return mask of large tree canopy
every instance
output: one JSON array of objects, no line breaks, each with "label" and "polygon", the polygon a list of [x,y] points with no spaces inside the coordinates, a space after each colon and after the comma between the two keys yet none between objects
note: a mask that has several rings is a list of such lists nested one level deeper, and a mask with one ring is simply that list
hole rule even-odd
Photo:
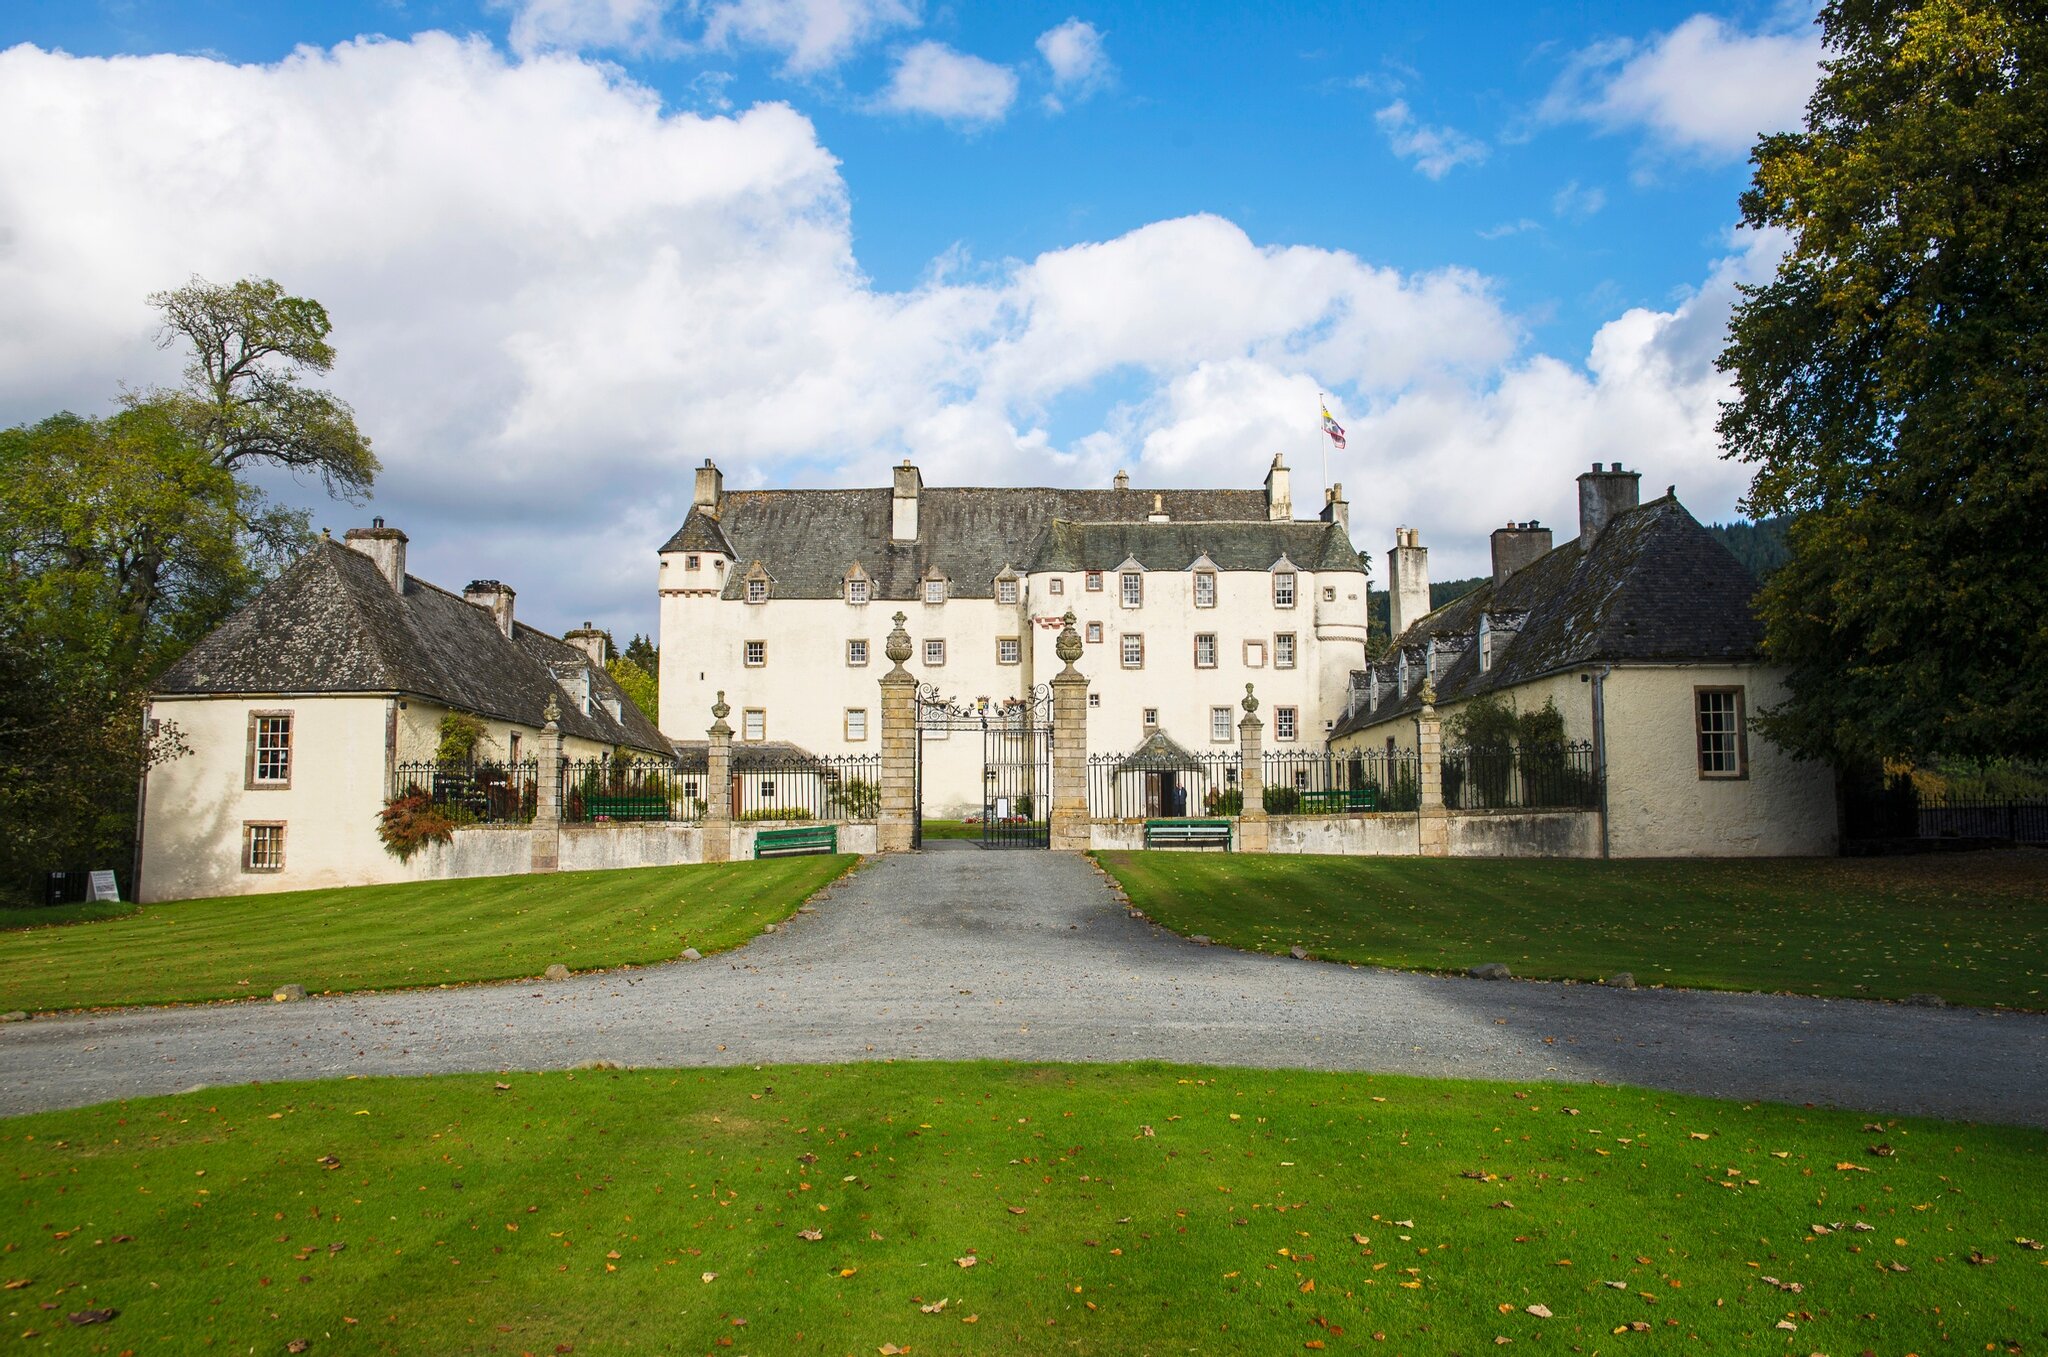
[{"label": "large tree canopy", "polygon": [[1757,468],[1747,508],[1753,516],[1794,513],[1790,564],[1770,577],[1760,596],[1770,657],[1789,666],[1793,695],[1764,725],[1794,751],[1849,763],[1879,757],[2048,755],[2048,446],[2048,20],[2025,0],[1834,0],[1819,15],[1831,56],[1800,132],[1762,138],[1741,210],[1748,226],[1785,230],[1791,244],[1772,282],[1744,290],[1721,362],[1739,389],[1719,421],[1728,454]]}]

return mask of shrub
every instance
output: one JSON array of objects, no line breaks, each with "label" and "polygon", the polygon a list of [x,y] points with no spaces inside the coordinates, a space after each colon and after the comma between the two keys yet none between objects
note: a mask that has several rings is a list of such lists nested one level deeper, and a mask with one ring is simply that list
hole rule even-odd
[{"label": "shrub", "polygon": [[1262,800],[1265,811],[1269,814],[1292,814],[1299,810],[1301,795],[1298,790],[1290,786],[1269,785],[1262,789]]},{"label": "shrub", "polygon": [[807,821],[813,818],[808,810],[800,807],[783,807],[779,808],[764,808],[746,812],[737,817],[741,822],[790,822]]},{"label": "shrub", "polygon": [[1212,816],[1227,817],[1241,816],[1243,807],[1243,794],[1240,787],[1220,791],[1213,788],[1207,792],[1204,802],[1205,813]]},{"label": "shrub", "polygon": [[403,792],[389,800],[379,813],[378,833],[387,850],[401,861],[405,861],[429,843],[448,843],[458,823],[446,806],[436,803],[426,791],[416,786],[408,786]]},{"label": "shrub", "polygon": [[874,818],[878,810],[881,797],[880,787],[876,782],[858,777],[847,779],[834,788],[831,797],[831,806],[844,818],[850,820],[864,820]]},{"label": "shrub", "polygon": [[465,712],[449,711],[442,716],[439,723],[439,741],[436,751],[436,761],[443,764],[464,763],[472,758],[480,741],[485,733],[485,727],[480,718]]}]

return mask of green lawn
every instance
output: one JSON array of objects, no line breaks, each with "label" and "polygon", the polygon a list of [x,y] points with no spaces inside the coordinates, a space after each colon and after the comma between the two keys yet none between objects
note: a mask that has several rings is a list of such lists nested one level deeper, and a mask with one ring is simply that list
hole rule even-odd
[{"label": "green lawn", "polygon": [[86,922],[94,922],[130,916],[142,907],[131,901],[96,901],[50,906],[20,905],[0,905],[0,931]]},{"label": "green lawn", "polygon": [[1626,969],[1644,984],[1896,999],[1927,991],[1961,1003],[2048,1009],[2048,852],[2014,851],[1900,858],[1606,862],[1546,860],[1376,858],[1138,852],[1097,855],[1139,908],[1166,927],[1240,948],[1285,953],[1298,944],[1322,959],[1411,969],[1460,971],[1474,964],[1503,961],[1519,976],[1595,980]]},{"label": "green lawn", "polygon": [[[0,1214],[0,1304],[11,1332],[53,1352],[247,1351],[505,1353],[1206,1353],[1491,1351],[1502,1338],[1543,1350],[1623,1353],[2037,1351],[2048,1306],[2048,1253],[2017,1241],[2048,1238],[2048,1137],[2039,1132],[1707,1101],[1640,1090],[1170,1067],[876,1065],[450,1077],[241,1087],[0,1121],[8,1209]],[[73,1328],[67,1315],[108,1308],[107,1324]]]},{"label": "green lawn", "polygon": [[969,823],[962,820],[937,819],[927,817],[922,822],[921,832],[924,838],[930,840],[967,840],[980,841],[984,832],[979,822]]},{"label": "green lawn", "polygon": [[738,945],[791,914],[804,899],[854,866],[856,856],[784,857],[756,862],[438,881],[153,904],[114,921],[0,932],[0,1010],[40,1010],[265,996],[280,983],[300,983],[310,992],[383,989],[535,976],[557,961],[577,971],[671,959],[690,946],[706,954]]}]

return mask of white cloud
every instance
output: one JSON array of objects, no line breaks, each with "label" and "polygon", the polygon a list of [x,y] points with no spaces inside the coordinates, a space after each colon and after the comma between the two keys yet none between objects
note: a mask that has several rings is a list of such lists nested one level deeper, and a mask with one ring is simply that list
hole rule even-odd
[{"label": "white cloud", "polygon": [[1537,116],[1545,121],[1586,120],[1608,129],[1640,126],[1667,149],[1716,158],[1738,158],[1746,155],[1758,135],[1802,126],[1805,102],[1815,86],[1824,49],[1818,32],[1809,24],[1794,29],[1745,32],[1712,15],[1696,14],[1670,31],[1639,42],[1625,39],[1596,44],[1575,54],[1542,103]]},{"label": "white cloud", "polygon": [[1578,219],[1588,218],[1599,212],[1606,204],[1606,192],[1598,187],[1582,187],[1577,179],[1568,182],[1552,196],[1552,209],[1555,216]]},{"label": "white cloud", "polygon": [[1460,164],[1477,163],[1485,159],[1487,151],[1485,144],[1448,126],[1433,126],[1417,122],[1406,100],[1397,99],[1375,112],[1374,121],[1397,156],[1414,160],[1416,170],[1433,180],[1439,180]]},{"label": "white cloud", "polygon": [[661,49],[667,42],[662,23],[674,0],[493,0],[492,7],[513,11],[508,41],[516,52],[528,56],[545,51],[615,50],[639,53]]},{"label": "white cloud", "polygon": [[1490,228],[1481,229],[1477,233],[1480,238],[1486,240],[1497,240],[1528,232],[1542,230],[1541,224],[1532,219],[1524,217],[1514,221],[1502,223]]},{"label": "white cloud", "polygon": [[968,124],[1001,122],[1014,102],[1019,82],[1012,69],[952,49],[936,41],[923,41],[908,48],[900,56],[891,80],[875,101],[876,108],[894,112],[929,115],[948,121]]},{"label": "white cloud", "polygon": [[1054,87],[1044,98],[1045,107],[1054,112],[1061,111],[1067,103],[1085,100],[1107,84],[1115,71],[1104,46],[1103,35],[1090,23],[1071,17],[1038,37],[1035,46],[1046,62]]},{"label": "white cloud", "polygon": [[765,48],[785,54],[787,70],[798,75],[813,73],[834,67],[867,43],[892,30],[919,26],[919,7],[915,0],[718,0],[708,6],[704,31],[705,44],[716,47],[742,45]]},{"label": "white cloud", "polygon": [[[522,616],[556,630],[588,618],[624,631],[652,629],[652,555],[687,510],[692,465],[714,455],[734,484],[884,484],[892,460],[915,456],[930,483],[1105,483],[1119,464],[1159,484],[1255,485],[1275,450],[1305,469],[1319,453],[1313,395],[1324,389],[1353,440],[1331,469],[1349,483],[1360,543],[1380,548],[1398,520],[1424,526],[1445,569],[1462,568],[1458,535],[1564,504],[1580,461],[1620,458],[1703,491],[1709,512],[1725,512],[1739,477],[1712,456],[1716,350],[1734,279],[1769,263],[1758,245],[1670,311],[1632,311],[1604,329],[1584,364],[1521,352],[1523,330],[1486,277],[1460,268],[1408,274],[1312,245],[1266,246],[1212,215],[1156,222],[1120,236],[975,268],[950,260],[908,291],[877,290],[858,267],[845,185],[810,121],[778,104],[721,117],[671,111],[613,68],[558,53],[512,62],[488,43],[433,35],[302,50],[270,67],[192,57],[76,58],[23,46],[0,53],[0,132],[0,166],[0,424],[105,407],[120,385],[174,380],[179,358],[153,348],[146,294],[186,279],[269,275],[329,306],[340,360],[329,384],[355,404],[385,463],[374,510],[411,533],[414,568],[431,580],[503,577],[519,588]],[[1122,393],[1110,410],[1056,436],[1047,425],[1105,391]],[[368,515],[296,490],[337,531]]]}]

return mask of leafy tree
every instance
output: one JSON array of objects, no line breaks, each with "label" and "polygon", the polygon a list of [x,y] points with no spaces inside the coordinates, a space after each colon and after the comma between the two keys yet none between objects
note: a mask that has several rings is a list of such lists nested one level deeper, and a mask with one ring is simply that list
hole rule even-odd
[{"label": "leafy tree", "polygon": [[1760,139],[1741,212],[1749,227],[1786,231],[1790,247],[1770,283],[1745,289],[1720,363],[1739,389],[1719,420],[1728,455],[1756,467],[1746,513],[1801,515],[1789,528],[1790,561],[1766,581],[1759,599],[1770,657],[1788,666],[1793,696],[1760,724],[1791,750],[1853,766],[1891,757],[2048,755],[2048,519],[2048,145],[2048,23],[2037,4],[2002,0],[1832,0],[1819,14],[1830,57],[1801,131]]},{"label": "leafy tree", "polygon": [[606,669],[628,697],[650,720],[658,719],[658,672],[651,672],[625,656],[616,656],[607,663]]}]

